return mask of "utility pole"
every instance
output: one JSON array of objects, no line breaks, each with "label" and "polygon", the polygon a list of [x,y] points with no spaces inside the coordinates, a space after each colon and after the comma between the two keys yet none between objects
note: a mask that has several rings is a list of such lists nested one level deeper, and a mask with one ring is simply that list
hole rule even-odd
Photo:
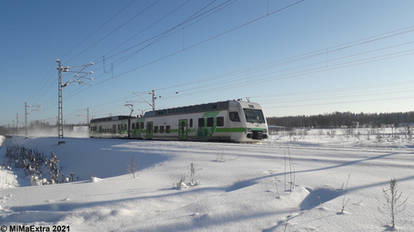
[{"label": "utility pole", "polygon": [[155,94],[155,90],[153,90],[151,91],[152,97],[152,108],[154,112],[155,110],[155,101],[156,97]]},{"label": "utility pole", "polygon": [[[33,111],[37,111],[40,107],[40,105],[29,105],[26,101],[24,104],[24,117],[25,133],[25,137],[28,137],[28,126],[27,126],[29,111],[28,109],[31,108],[31,112]],[[16,119],[18,120],[18,115],[15,117],[17,117]]]},{"label": "utility pole", "polygon": [[90,119],[90,113],[89,108],[90,107],[87,107],[86,111],[87,109],[86,120],[87,120],[86,123],[89,127],[90,121],[89,117]]},{"label": "utility pole", "polygon": [[62,92],[62,71],[66,71],[65,70],[62,66],[60,58],[55,61],[58,63],[58,105],[58,118],[57,122],[58,126],[58,136],[60,139],[63,138],[63,111]]},{"label": "utility pole", "polygon": [[25,116],[25,137],[29,136],[28,135],[27,122],[27,118],[28,114],[27,110],[28,106],[26,101],[24,104],[25,111],[24,109],[25,114],[24,112]]},{"label": "utility pole", "polygon": [[19,117],[17,112],[16,114],[16,135],[18,135],[19,125]]},{"label": "utility pole", "polygon": [[134,104],[125,104],[124,106],[128,107],[130,110],[130,112],[128,120],[128,129],[127,127],[128,133],[128,138],[132,137],[131,136],[131,132],[130,134],[131,128],[130,129],[131,121],[131,117],[134,110],[133,105]]},{"label": "utility pole", "polygon": [[[56,59],[56,61],[58,65],[57,69],[58,71],[58,118],[57,122],[58,126],[58,135],[59,139],[63,139],[63,123],[64,125],[63,116],[63,102],[62,97],[63,93],[62,92],[63,88],[68,86],[69,85],[74,82],[76,82],[79,84],[83,83],[83,80],[86,79],[92,80],[93,79],[89,77],[89,75],[94,73],[92,71],[88,72],[83,71],[88,67],[94,64],[93,62],[88,63],[90,64],[80,65],[82,66],[63,67],[60,59]],[[62,72],[71,72],[75,73],[74,77],[70,80],[65,82],[66,83],[62,83]],[[77,68],[80,70],[76,71],[71,71],[72,68]],[[64,141],[59,141],[58,144],[64,143]]]},{"label": "utility pole", "polygon": [[[137,91],[131,92],[135,95],[139,97],[152,108],[153,111],[155,111],[156,107],[155,100],[160,98],[163,96],[156,96],[155,90],[151,90],[151,92],[135,92]],[[152,101],[150,102],[146,100],[142,97],[142,94],[146,94],[146,93],[150,94],[152,97]],[[178,94],[178,91],[176,91],[176,94]]]}]

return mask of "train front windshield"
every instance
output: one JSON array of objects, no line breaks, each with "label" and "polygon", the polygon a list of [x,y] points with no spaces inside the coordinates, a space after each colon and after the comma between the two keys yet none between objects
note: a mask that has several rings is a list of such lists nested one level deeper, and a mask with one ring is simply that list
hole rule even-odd
[{"label": "train front windshield", "polygon": [[262,110],[256,109],[244,109],[244,112],[246,117],[246,121],[252,123],[265,123],[264,116]]}]

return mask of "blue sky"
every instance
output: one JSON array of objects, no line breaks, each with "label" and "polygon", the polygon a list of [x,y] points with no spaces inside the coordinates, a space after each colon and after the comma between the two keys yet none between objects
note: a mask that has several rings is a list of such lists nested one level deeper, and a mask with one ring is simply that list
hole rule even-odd
[{"label": "blue sky", "polygon": [[[0,27],[2,32],[0,38],[0,125],[12,124],[18,112],[22,123],[24,102],[41,105],[40,110],[30,113],[29,120],[45,120],[55,124],[57,112],[57,83],[56,58],[60,58],[65,66],[86,64],[93,60],[96,64],[88,70],[94,71],[93,80],[82,85],[72,84],[64,89],[64,121],[69,122],[85,122],[87,106],[94,117],[129,113],[124,103],[133,102],[136,112],[150,108],[145,101],[150,101],[149,91],[154,88],[159,97],[156,108],[163,108],[249,97],[253,101],[261,103],[267,116],[307,115],[337,111],[368,112],[413,111],[414,87],[412,60],[414,56],[414,1],[360,0],[335,1],[327,0],[147,0],[136,1],[127,0],[19,1],[5,0],[0,2]],[[70,80],[74,74],[66,73],[63,80]],[[200,12],[204,14],[198,18],[190,18]]]}]

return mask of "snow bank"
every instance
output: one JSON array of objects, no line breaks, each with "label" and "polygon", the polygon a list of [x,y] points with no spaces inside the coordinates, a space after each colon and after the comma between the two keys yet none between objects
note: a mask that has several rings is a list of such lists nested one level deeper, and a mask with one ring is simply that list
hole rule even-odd
[{"label": "snow bank", "polygon": [[5,137],[4,136],[0,135],[0,146],[1,148],[3,143],[5,139]]},{"label": "snow bank", "polygon": [[[137,171],[150,167],[167,159],[165,155],[155,152],[148,152],[148,148],[140,150],[132,150],[125,147],[119,147],[119,145],[124,143],[128,140],[94,139],[65,138],[65,144],[58,145],[59,138],[42,137],[27,139],[20,137],[13,137],[12,142],[28,148],[32,148],[44,153],[47,157],[52,152],[58,157],[63,173],[68,177],[72,172],[75,176],[75,179],[86,180],[93,176],[100,178],[107,178],[127,174],[128,165],[132,156],[137,161]],[[141,143],[139,142],[130,142],[133,143]]]},{"label": "snow bank", "polygon": [[[12,188],[18,186],[19,186],[18,181],[17,175],[14,174],[11,170],[4,166],[3,167],[1,162],[0,165],[0,191],[1,189]],[[5,148],[2,146],[5,140],[5,137],[1,135],[0,136],[0,161],[3,161],[4,151],[5,153]],[[1,200],[0,202],[0,211],[2,207],[1,204]]]},{"label": "snow bank", "polygon": [[1,189],[12,188],[18,186],[19,186],[17,179],[17,175],[16,175],[10,170],[5,167],[1,166],[0,167],[0,191]]}]

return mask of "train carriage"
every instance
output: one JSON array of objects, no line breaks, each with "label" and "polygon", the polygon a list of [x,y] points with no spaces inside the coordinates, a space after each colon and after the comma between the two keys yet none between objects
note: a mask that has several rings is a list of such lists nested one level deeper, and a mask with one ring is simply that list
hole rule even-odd
[{"label": "train carriage", "polygon": [[128,134],[129,122],[135,117],[125,116],[111,116],[102,118],[92,119],[90,123],[89,132],[90,137],[95,138],[128,138]]},{"label": "train carriage", "polygon": [[[196,105],[158,110],[146,112],[142,117],[133,118],[129,118],[129,137],[140,139],[175,140],[212,141],[252,142],[257,142],[268,137],[268,133],[266,120],[259,104],[248,102],[232,100],[233,101],[227,101]],[[128,132],[119,133],[114,129],[111,137],[128,137]],[[101,119],[94,119],[91,123],[91,132],[97,125]],[[118,124],[118,121],[112,120],[113,128]],[[94,137],[108,137],[106,136],[99,136],[99,133],[93,133]],[[107,126],[110,128],[110,121]],[[117,116],[120,117],[128,117],[126,116]]]}]

